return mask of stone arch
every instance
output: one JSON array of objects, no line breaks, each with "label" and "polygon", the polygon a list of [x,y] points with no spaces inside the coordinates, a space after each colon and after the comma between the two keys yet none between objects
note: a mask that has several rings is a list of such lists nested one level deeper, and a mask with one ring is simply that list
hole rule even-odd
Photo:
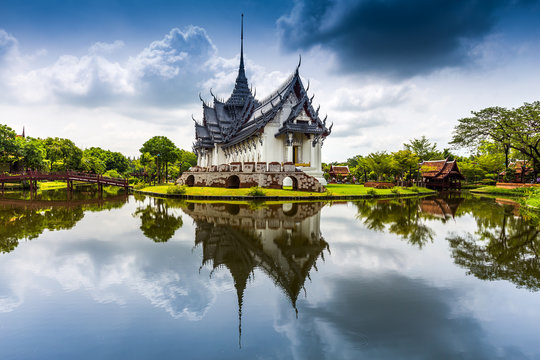
[{"label": "stone arch", "polygon": [[233,175],[228,178],[227,177],[226,186],[228,188],[239,188],[240,186],[240,180],[238,176],[237,175]]},{"label": "stone arch", "polygon": [[294,176],[286,176],[286,177],[282,179],[282,188],[286,186],[292,186],[292,190],[298,190],[298,179]]},{"label": "stone arch", "polygon": [[195,179],[194,175],[189,175],[186,180],[185,183],[186,185],[190,187],[194,186],[195,180]]}]

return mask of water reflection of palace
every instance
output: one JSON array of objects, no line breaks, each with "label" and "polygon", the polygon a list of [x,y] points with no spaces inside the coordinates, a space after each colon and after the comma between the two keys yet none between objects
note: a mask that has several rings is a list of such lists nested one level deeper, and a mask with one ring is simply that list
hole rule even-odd
[{"label": "water reflection of palace", "polygon": [[281,288],[289,299],[296,312],[297,299],[312,268],[316,269],[316,261],[320,258],[324,259],[324,250],[329,248],[320,231],[320,211],[324,204],[318,203],[272,205],[253,210],[248,205],[228,204],[207,204],[191,203],[183,210],[196,221],[195,245],[203,247],[203,265],[212,264],[213,271],[225,267],[231,272],[237,292],[240,318],[242,309],[243,295],[248,281],[257,267],[269,276],[276,285]]}]

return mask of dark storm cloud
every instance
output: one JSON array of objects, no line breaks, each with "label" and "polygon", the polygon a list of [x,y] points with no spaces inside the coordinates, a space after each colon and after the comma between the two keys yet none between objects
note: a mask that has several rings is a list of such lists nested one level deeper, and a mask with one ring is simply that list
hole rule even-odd
[{"label": "dark storm cloud", "polygon": [[439,68],[464,65],[470,60],[470,49],[481,42],[491,32],[507,7],[514,6],[528,6],[539,1],[485,0],[316,0],[312,1],[298,0],[290,14],[278,20],[282,46],[289,51],[308,50],[317,46],[329,49],[335,53],[341,70],[347,72],[372,72],[401,77],[407,77],[422,73],[428,73]]}]

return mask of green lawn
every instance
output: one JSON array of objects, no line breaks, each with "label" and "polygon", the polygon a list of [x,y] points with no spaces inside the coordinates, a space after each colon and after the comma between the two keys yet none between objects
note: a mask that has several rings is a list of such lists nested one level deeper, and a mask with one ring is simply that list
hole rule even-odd
[{"label": "green lawn", "polygon": [[[399,194],[404,195],[413,195],[418,193],[409,190],[412,188],[395,187],[392,189],[374,189],[369,187],[367,188],[362,185],[342,184],[329,184],[326,186],[331,195],[341,196],[360,195],[368,195],[368,191],[372,189],[375,190],[377,195],[395,195],[392,191],[398,190]],[[424,194],[435,193],[435,191],[424,188],[417,188],[418,192]]]},{"label": "green lawn", "polygon": [[[298,191],[278,189],[263,189],[267,196],[296,197],[307,197],[334,196],[343,196],[370,195],[367,191],[374,190],[376,195],[382,195],[395,196],[399,193],[401,195],[413,195],[434,193],[434,191],[423,188],[418,188],[419,192],[414,192],[406,188],[396,187],[398,193],[393,193],[391,189],[380,189],[366,188],[362,185],[330,184],[327,187],[328,191],[324,193]],[[234,189],[211,187],[187,187],[186,195],[199,196],[248,196],[249,188]],[[169,187],[175,185],[158,185],[156,186],[150,186],[140,189],[140,191],[157,193],[162,194],[166,194]]]}]

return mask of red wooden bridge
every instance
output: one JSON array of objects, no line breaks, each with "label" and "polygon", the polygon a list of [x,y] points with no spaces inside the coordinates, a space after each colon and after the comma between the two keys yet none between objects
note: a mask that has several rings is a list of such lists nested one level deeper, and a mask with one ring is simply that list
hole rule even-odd
[{"label": "red wooden bridge", "polygon": [[123,187],[123,188],[127,189],[131,188],[127,179],[121,178],[117,178],[105,177],[101,175],[83,173],[71,171],[55,173],[46,173],[31,171],[20,174],[0,174],[0,180],[2,191],[4,190],[5,183],[11,183],[15,182],[30,181],[30,191],[37,190],[37,181],[41,181],[45,180],[50,181],[66,181],[68,190],[69,191],[73,189],[73,182],[79,182],[97,184],[101,191],[103,185]]}]

